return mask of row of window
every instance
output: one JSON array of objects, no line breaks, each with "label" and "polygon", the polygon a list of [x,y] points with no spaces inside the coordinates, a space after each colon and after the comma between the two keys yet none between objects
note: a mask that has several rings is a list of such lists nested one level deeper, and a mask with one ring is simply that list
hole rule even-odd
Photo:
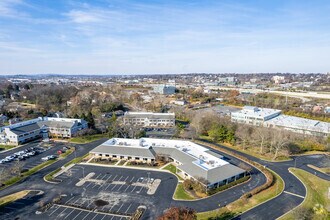
[{"label": "row of window", "polygon": [[[132,160],[134,158],[134,160],[140,160],[147,161],[148,159],[148,158],[133,157],[129,156],[125,157],[125,156],[114,155],[106,154],[99,154],[99,156],[112,157],[112,158],[125,159]],[[151,159],[151,161],[154,161],[154,159]]]}]

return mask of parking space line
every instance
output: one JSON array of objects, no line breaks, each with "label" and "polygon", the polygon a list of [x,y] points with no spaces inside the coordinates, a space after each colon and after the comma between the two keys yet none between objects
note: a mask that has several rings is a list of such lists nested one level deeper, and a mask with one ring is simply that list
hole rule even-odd
[{"label": "parking space line", "polygon": [[106,183],[107,185],[107,181],[111,178],[112,175],[110,175],[105,181],[99,188],[99,189],[105,185]]},{"label": "parking space line", "polygon": [[87,216],[86,214],[85,217],[81,220],[83,220],[92,212],[88,212]]},{"label": "parking space line", "polygon": [[75,209],[72,209],[72,210],[69,214],[64,217],[64,219],[65,219],[72,214],[73,211],[74,213]]},{"label": "parking space line", "polygon": [[120,207],[117,211],[119,214],[119,210],[123,207],[124,203],[122,203]]},{"label": "parking space line", "polygon": [[[105,189],[106,191],[108,188],[109,187],[113,184],[109,184]],[[114,178],[114,179],[111,180],[114,181],[117,176],[118,176],[117,174]]]},{"label": "parking space line", "polygon": [[[107,176],[107,174],[103,176],[102,177],[100,180],[100,181],[104,180],[102,179]],[[99,184],[95,184],[92,188],[93,188]],[[100,187],[103,185],[102,183]]]},{"label": "parking space line", "polygon": [[81,210],[78,215],[74,216],[76,217],[71,220],[73,220],[77,218],[81,213],[82,212],[84,211]]},{"label": "parking space line", "polygon": [[98,214],[97,212],[95,216],[94,214],[94,217],[90,220],[94,220],[95,217],[99,215]]},{"label": "parking space line", "polygon": [[60,216],[67,208],[68,210],[68,207],[64,207],[66,208],[61,211],[63,212],[59,212],[61,213],[57,215]]},{"label": "parking space line", "polygon": [[[57,207],[53,212],[48,215],[49,216],[50,216],[57,211],[60,207],[61,206],[57,206]],[[56,205],[52,206],[55,207],[55,206]]]},{"label": "parking space line", "polygon": [[[119,191],[124,185],[123,183],[116,191]],[[124,181],[126,184],[126,181],[129,177],[128,175]]]},{"label": "parking space line", "polygon": [[134,191],[137,186],[136,184],[131,191],[131,193]]},{"label": "parking space line", "polygon": [[[119,184],[114,184],[114,186],[111,190],[111,191],[115,190],[113,189]],[[122,176],[116,181],[120,181],[123,176]]]},{"label": "parking space line", "polygon": [[125,212],[127,215],[128,211],[132,205],[131,203]]},{"label": "parking space line", "polygon": [[74,197],[74,196],[70,198],[65,204],[66,204],[71,200],[76,197]]},{"label": "parking space line", "polygon": [[106,216],[107,215],[104,215],[101,220],[103,220]]}]

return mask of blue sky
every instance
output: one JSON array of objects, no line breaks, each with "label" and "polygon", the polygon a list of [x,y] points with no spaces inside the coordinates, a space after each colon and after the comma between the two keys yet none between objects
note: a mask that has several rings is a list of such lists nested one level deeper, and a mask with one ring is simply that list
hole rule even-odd
[{"label": "blue sky", "polygon": [[0,74],[62,73],[75,74],[134,74],[210,72],[215,73],[235,72],[239,73],[272,72],[330,72],[330,1],[326,0],[198,0],[91,0],[87,1],[69,0],[0,0]]}]

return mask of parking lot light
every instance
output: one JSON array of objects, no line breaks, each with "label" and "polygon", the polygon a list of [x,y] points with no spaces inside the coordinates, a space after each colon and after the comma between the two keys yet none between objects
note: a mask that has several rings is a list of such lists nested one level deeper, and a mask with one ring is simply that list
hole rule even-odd
[{"label": "parking lot light", "polygon": [[82,168],[83,174],[83,178],[85,178],[85,176],[84,167],[78,166],[76,167]]}]

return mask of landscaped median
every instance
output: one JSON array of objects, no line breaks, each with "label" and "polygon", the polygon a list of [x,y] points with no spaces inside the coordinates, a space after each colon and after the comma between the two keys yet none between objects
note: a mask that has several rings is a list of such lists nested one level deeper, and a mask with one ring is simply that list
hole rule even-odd
[{"label": "landscaped median", "polygon": [[329,219],[330,215],[330,206],[328,196],[330,185],[329,181],[324,180],[306,171],[300,169],[290,168],[289,170],[303,182],[307,190],[307,194],[305,199],[302,204],[290,212],[281,217],[280,220],[299,219]]},{"label": "landscaped median", "polygon": [[261,171],[265,175],[267,180],[266,183],[242,195],[240,199],[233,202],[225,207],[220,208],[216,210],[202,213],[198,213],[198,218],[200,219],[219,218],[223,219],[232,218],[232,217],[248,210],[260,204],[273,198],[278,195],[283,191],[284,187],[284,183],[280,176],[277,175],[277,174],[261,165],[242,156],[233,152],[219,147],[208,142],[198,141],[194,141],[197,143],[215,149],[219,151],[235,157],[255,167]]},{"label": "landscaped median", "polygon": [[22,191],[12,194],[5,196],[0,198],[0,207],[4,206],[10,203],[20,199],[24,197],[28,194],[29,194],[30,191],[29,190],[26,190]]},{"label": "landscaped median", "polygon": [[0,152],[4,150],[9,150],[18,146],[13,145],[4,145],[0,144]]}]

